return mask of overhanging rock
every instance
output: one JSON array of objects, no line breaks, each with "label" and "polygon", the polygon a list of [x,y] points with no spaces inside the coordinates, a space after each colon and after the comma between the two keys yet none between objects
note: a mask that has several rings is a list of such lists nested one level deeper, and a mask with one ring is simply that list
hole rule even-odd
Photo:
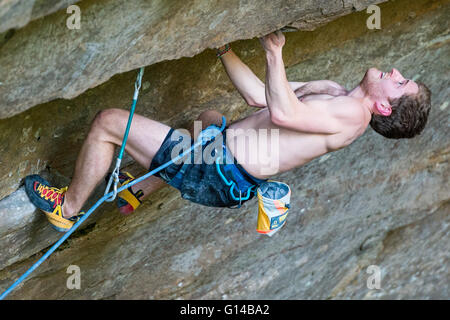
[{"label": "overhanging rock", "polygon": [[15,32],[11,30],[0,35],[0,118],[10,117],[36,105],[58,98],[70,99],[89,89],[106,81],[114,75],[162,61],[193,56],[208,48],[214,48],[229,42],[261,36],[287,25],[309,30],[355,10],[361,10],[370,4],[384,2],[382,0],[290,1],[285,0],[271,1],[180,1],[176,0],[154,1],[137,0],[85,1],[78,3],[81,10],[81,29],[70,30],[65,24],[69,16],[64,9],[46,17],[45,15],[77,1],[42,1],[0,1],[0,31],[13,27],[21,27],[29,21],[41,17]]},{"label": "overhanging rock", "polygon": [[77,2],[80,0],[6,0],[2,0],[0,3],[0,33],[15,28],[21,28],[33,20],[35,20],[50,14]]}]

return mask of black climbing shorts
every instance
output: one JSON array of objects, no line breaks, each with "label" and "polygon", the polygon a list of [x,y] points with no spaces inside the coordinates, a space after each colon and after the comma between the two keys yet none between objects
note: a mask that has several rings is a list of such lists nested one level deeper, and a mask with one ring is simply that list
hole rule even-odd
[{"label": "black climbing shorts", "polygon": [[[212,148],[211,141],[202,146],[198,146],[185,157],[176,163],[171,164],[153,175],[161,178],[167,183],[180,191],[181,197],[192,202],[212,207],[229,207],[239,205],[240,201],[233,198],[230,193],[230,186],[226,184],[219,174],[215,163],[210,161],[201,161],[202,157],[206,152],[210,152],[212,156],[217,152],[217,148]],[[171,128],[153,159],[149,168],[150,172],[178,156],[191,147],[195,142],[189,134]],[[239,175],[246,177],[248,183],[256,186],[265,181],[252,176],[241,166],[226,148],[225,128],[221,145],[225,153],[228,151],[228,159],[232,158],[233,163],[239,171]],[[255,195],[253,194],[246,200],[242,200],[241,203],[250,200]]]}]

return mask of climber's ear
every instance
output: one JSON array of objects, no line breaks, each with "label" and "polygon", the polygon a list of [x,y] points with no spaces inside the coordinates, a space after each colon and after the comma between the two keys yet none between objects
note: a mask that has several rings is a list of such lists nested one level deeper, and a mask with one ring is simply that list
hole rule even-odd
[{"label": "climber's ear", "polygon": [[386,116],[387,116],[391,115],[392,111],[392,107],[388,101],[375,101],[374,106],[374,112],[379,115]]}]

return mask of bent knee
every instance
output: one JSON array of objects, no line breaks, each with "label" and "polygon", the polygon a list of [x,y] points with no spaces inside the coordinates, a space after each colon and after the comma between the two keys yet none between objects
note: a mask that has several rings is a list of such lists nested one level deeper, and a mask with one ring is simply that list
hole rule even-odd
[{"label": "bent knee", "polygon": [[205,111],[204,111],[199,115],[198,120],[202,121],[202,123],[203,129],[211,124],[221,125],[222,121],[222,114],[216,110],[207,110]]},{"label": "bent knee", "polygon": [[209,109],[209,110],[202,111],[198,117],[199,119],[204,118],[218,117],[220,116],[221,118],[222,114],[218,111],[213,109]]},{"label": "bent knee", "polygon": [[101,136],[106,138],[107,136],[111,137],[116,136],[116,132],[118,127],[118,124],[124,121],[128,118],[129,112],[122,109],[114,108],[110,108],[98,111],[92,121],[91,126],[90,134],[93,134],[97,136]]},{"label": "bent knee", "polygon": [[92,121],[92,127],[104,129],[107,129],[113,127],[115,123],[116,124],[123,118],[128,116],[128,112],[124,110],[116,108],[110,108],[102,110],[98,111]]}]

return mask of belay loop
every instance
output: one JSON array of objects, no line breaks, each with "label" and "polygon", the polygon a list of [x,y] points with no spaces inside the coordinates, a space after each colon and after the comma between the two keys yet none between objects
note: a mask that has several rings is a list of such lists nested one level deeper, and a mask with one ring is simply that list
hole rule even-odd
[{"label": "belay loop", "polygon": [[103,195],[107,195],[110,191],[112,185],[113,187],[113,193],[111,197],[104,200],[110,202],[115,201],[117,194],[117,187],[119,183],[119,175],[120,167],[126,143],[130,129],[132,120],[134,113],[139,93],[141,86],[144,70],[143,66],[139,71],[137,78],[135,82],[135,88],[132,105],[129,116],[127,125],[122,143],[121,149],[117,158],[115,167],[109,179],[107,186]]}]

